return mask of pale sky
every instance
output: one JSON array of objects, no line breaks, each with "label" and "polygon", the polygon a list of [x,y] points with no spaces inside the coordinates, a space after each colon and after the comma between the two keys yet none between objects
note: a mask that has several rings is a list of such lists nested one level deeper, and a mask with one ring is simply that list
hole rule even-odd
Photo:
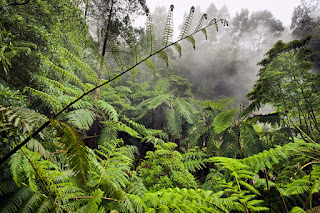
[{"label": "pale sky", "polygon": [[[241,11],[241,8],[247,8],[250,12],[262,10],[266,9],[271,11],[274,16],[278,19],[282,21],[285,26],[289,26],[291,22],[291,18],[294,8],[300,4],[300,0],[146,0],[148,6],[151,12],[153,12],[156,6],[165,6],[167,9],[172,4],[175,6],[174,11],[174,21],[180,24],[182,23],[183,19],[184,12],[188,12],[192,6],[200,5],[201,10],[205,11],[211,3],[214,3],[218,10],[225,4],[229,10],[231,16],[234,16],[236,12]],[[219,18],[225,18],[223,17],[216,17]]]}]

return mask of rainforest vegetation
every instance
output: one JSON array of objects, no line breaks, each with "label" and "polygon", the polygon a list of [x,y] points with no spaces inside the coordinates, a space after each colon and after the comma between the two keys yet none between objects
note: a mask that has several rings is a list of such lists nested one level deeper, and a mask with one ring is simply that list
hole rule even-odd
[{"label": "rainforest vegetation", "polygon": [[[251,11],[244,9],[231,16],[226,5],[218,10],[213,3],[203,12],[198,5],[185,14],[184,23],[174,23],[175,6],[158,7],[152,12],[144,0],[0,0],[0,212],[113,212],[277,212],[296,213],[320,211],[320,80],[320,6],[318,0],[302,0],[292,15],[291,26],[286,26],[269,11]],[[136,28],[134,22],[139,17],[146,17],[146,26]],[[177,25],[180,32],[173,31]]]}]

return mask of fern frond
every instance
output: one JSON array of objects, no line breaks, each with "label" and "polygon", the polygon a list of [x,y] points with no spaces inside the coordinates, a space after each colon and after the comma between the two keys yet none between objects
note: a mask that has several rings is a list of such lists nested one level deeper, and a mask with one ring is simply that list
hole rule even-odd
[{"label": "fern frond", "polygon": [[86,64],[78,58],[72,54],[66,49],[62,47],[59,47],[60,52],[70,61],[68,62],[73,62],[76,66],[90,76],[91,81],[92,83],[96,83],[98,78],[97,74]]},{"label": "fern frond", "polygon": [[60,102],[56,100],[56,98],[48,94],[48,93],[33,89],[34,88],[26,87],[25,90],[29,91],[31,95],[35,96],[35,97],[39,98],[48,104],[53,109],[56,111],[57,111],[62,108],[62,106]]},{"label": "fern frond", "polygon": [[150,109],[154,109],[161,105],[161,104],[165,103],[169,101],[173,98],[173,95],[169,93],[167,94],[165,94],[159,95],[153,98],[147,100],[147,107]]},{"label": "fern frond", "polygon": [[57,88],[59,88],[60,92],[61,91],[67,92],[66,93],[74,96],[78,96],[79,94],[73,90],[65,86],[61,83],[57,81],[47,78],[43,76],[40,76],[38,79],[38,81],[47,85],[48,86],[52,86],[52,85]]},{"label": "fern frond", "polygon": [[135,122],[131,120],[125,116],[122,116],[122,120],[128,124],[136,131],[140,134],[144,136],[148,136],[151,135],[150,131],[143,125],[139,123]]},{"label": "fern frond", "polygon": [[106,102],[102,100],[98,100],[96,103],[96,106],[106,113],[109,117],[111,119],[115,121],[118,121],[118,118],[119,116],[117,112],[114,107],[109,104]]},{"label": "fern frond", "polygon": [[152,71],[153,71],[153,74],[156,75],[156,71],[155,66],[152,60],[150,59],[146,59],[144,62],[145,65]]},{"label": "fern frond", "polygon": [[147,46],[148,52],[147,50],[148,55],[150,55],[154,52],[156,51],[156,40],[154,32],[153,22],[150,13],[147,14],[146,33],[146,38]]},{"label": "fern frond", "polygon": [[180,59],[182,56],[182,49],[180,44],[178,43],[176,43],[173,45],[178,52],[179,54]]},{"label": "fern frond", "polygon": [[165,61],[167,66],[169,66],[169,59],[166,52],[163,50],[159,52],[159,54],[160,58],[161,58]]},{"label": "fern frond", "polygon": [[[169,10],[165,26],[163,38],[162,43],[163,46],[167,46],[168,44],[172,42],[173,32],[173,13],[174,5],[171,5]],[[161,52],[160,54],[162,55]]]},{"label": "fern frond", "polygon": [[86,147],[80,136],[76,130],[71,126],[68,124],[64,122],[55,120],[51,120],[51,125],[52,125],[58,129],[58,134],[60,137],[60,142],[63,146],[64,150],[66,150],[65,154],[68,160],[69,164],[75,175],[75,178],[82,184],[86,183],[88,176],[89,167],[88,152]]},{"label": "fern frond", "polygon": [[203,29],[200,31],[202,31],[204,35],[206,40],[207,40],[207,32],[205,28],[203,28],[201,27],[203,26],[204,19],[205,21],[207,18],[207,14],[203,14],[200,20],[199,21],[199,22],[195,30],[195,32],[199,31],[201,28],[202,28]]},{"label": "fern frond", "polygon": [[78,110],[74,110],[67,113],[66,118],[68,119],[68,123],[69,123],[76,128],[80,130],[89,130],[96,116],[92,111],[85,109],[76,109]]},{"label": "fern frond", "polygon": [[50,157],[50,153],[49,152],[39,141],[35,139],[31,139],[27,144],[27,148],[32,151],[40,154],[44,159],[48,159]]},{"label": "fern frond", "polygon": [[216,133],[220,133],[226,130],[230,125],[237,113],[237,111],[235,110],[230,110],[219,113],[217,116],[216,116],[212,124]]},{"label": "fern frond", "polygon": [[175,138],[179,138],[181,135],[182,129],[179,116],[178,115],[175,111],[174,109],[170,108],[168,109],[166,109],[166,116],[167,120],[168,130]]},{"label": "fern frond", "polygon": [[189,33],[189,30],[191,26],[194,12],[195,10],[194,6],[193,5],[190,9],[188,17],[187,16],[186,20],[183,25],[182,29],[178,38],[179,39],[186,37]]},{"label": "fern frond", "polygon": [[200,170],[207,167],[205,165],[207,155],[201,150],[198,149],[198,147],[196,147],[192,149],[188,149],[187,152],[182,155],[182,161],[187,169],[192,172],[196,172],[196,170]]},{"label": "fern frond", "polygon": [[49,67],[57,73],[63,77],[69,80],[70,80],[77,85],[83,88],[84,86],[84,85],[80,79],[73,73],[62,68],[54,64],[50,61],[46,59],[44,59],[44,65]]},{"label": "fern frond", "polygon": [[6,203],[3,203],[2,207],[1,205],[0,207],[0,211],[3,212],[18,212],[23,206],[24,202],[28,200],[33,194],[33,192],[30,187],[24,186],[22,187],[12,195],[10,195]]},{"label": "fern frond", "polygon": [[194,123],[194,119],[192,114],[193,113],[189,111],[188,106],[189,106],[187,102],[185,100],[176,98],[174,101],[174,107],[178,115],[185,119],[189,124],[193,124]]}]

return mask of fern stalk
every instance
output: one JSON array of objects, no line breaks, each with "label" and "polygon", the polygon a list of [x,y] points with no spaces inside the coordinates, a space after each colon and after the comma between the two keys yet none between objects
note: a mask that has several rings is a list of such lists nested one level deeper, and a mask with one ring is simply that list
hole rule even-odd
[{"label": "fern stalk", "polygon": [[181,38],[176,41],[169,44],[168,44],[159,50],[151,54],[140,61],[131,67],[120,73],[103,83],[91,89],[84,93],[66,106],[62,109],[56,114],[52,116],[49,120],[42,124],[34,133],[29,135],[26,139],[13,149],[6,155],[2,158],[0,160],[0,165],[2,164],[8,159],[16,152],[28,142],[32,138],[38,134],[45,128],[50,124],[50,120],[54,120],[55,119],[74,104],[76,103],[84,97],[99,88],[117,79],[123,75],[127,73],[139,65],[146,61],[153,56],[161,52],[167,48],[172,46],[185,39],[213,25],[216,25],[218,21],[226,21],[223,19],[218,20],[214,20],[210,22],[210,24],[192,33],[191,34]]}]

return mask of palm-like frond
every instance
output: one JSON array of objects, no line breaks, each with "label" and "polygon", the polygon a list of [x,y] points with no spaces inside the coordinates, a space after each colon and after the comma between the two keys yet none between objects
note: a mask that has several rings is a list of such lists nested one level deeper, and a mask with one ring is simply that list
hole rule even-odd
[{"label": "palm-like frond", "polygon": [[96,106],[109,116],[109,118],[115,121],[118,121],[118,118],[119,116],[117,112],[114,107],[109,104],[106,102],[102,100],[97,100],[96,105]]},{"label": "palm-like frond", "polygon": [[60,142],[63,146],[63,148],[66,152],[66,156],[69,162],[70,167],[71,167],[74,172],[74,174],[77,179],[82,184],[86,183],[88,177],[89,165],[88,152],[86,147],[79,134],[73,127],[68,124],[64,122],[55,120],[51,120],[51,125],[53,125],[57,130],[58,128],[58,134],[60,137]]},{"label": "palm-like frond", "polygon": [[93,122],[96,115],[91,111],[86,109],[76,109],[78,110],[74,110],[67,113],[66,118],[68,119],[68,123],[72,125],[74,127],[80,130],[89,130]]},{"label": "palm-like frond", "polygon": [[219,113],[217,116],[216,116],[212,124],[216,133],[220,133],[226,130],[230,125],[237,113],[237,111],[235,110],[230,110]]}]

